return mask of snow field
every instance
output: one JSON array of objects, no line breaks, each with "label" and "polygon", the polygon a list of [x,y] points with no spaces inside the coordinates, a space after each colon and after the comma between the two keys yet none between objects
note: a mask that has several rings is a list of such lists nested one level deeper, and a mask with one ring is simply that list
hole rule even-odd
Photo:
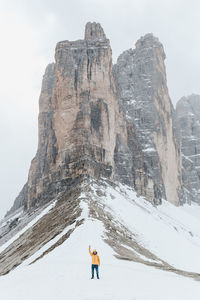
[{"label": "snow field", "polygon": [[[155,300],[200,300],[200,285],[198,281],[169,272],[164,271],[137,263],[123,260],[119,260],[114,257],[114,251],[104,242],[105,228],[101,222],[88,216],[88,209],[87,196],[84,192],[81,196],[82,200],[81,204],[83,211],[80,219],[84,217],[86,221],[77,228],[64,243],[33,264],[28,265],[74,225],[69,226],[57,237],[46,245],[35,254],[14,270],[7,275],[0,277],[1,300],[56,300]],[[138,238],[138,242],[169,263],[188,271],[200,270],[200,264],[198,260],[200,251],[200,222],[198,216],[200,216],[200,208],[186,206],[178,208],[164,201],[162,205],[156,208],[142,198],[137,198],[135,192],[124,186],[114,189],[109,186],[102,189],[106,196],[99,197],[95,192],[97,188],[94,183],[92,193],[95,200],[105,205],[105,209],[112,213],[112,217],[126,225]],[[88,251],[89,244],[98,251],[101,260],[100,273],[100,280],[91,280],[91,258]]]}]

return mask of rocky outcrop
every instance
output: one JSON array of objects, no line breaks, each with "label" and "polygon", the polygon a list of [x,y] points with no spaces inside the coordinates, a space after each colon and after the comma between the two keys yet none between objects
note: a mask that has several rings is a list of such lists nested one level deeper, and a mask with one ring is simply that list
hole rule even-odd
[{"label": "rocky outcrop", "polygon": [[[52,207],[49,212],[43,215],[36,223],[31,225],[26,231],[20,234],[19,238],[14,239],[14,241],[0,253],[0,276],[8,273],[19,265],[25,260],[29,258],[45,245],[48,245],[48,242],[54,240],[55,236],[59,240],[50,247],[48,247],[47,251],[42,254],[45,255],[60,245],[69,238],[71,234],[76,228],[82,224],[84,220],[81,216],[82,209],[80,206],[80,188],[73,190],[69,191],[71,192],[66,191],[56,199],[57,201]],[[66,228],[70,228],[60,237],[59,238],[60,233]],[[30,218],[26,212],[25,219]],[[37,215],[33,212],[35,219]]]},{"label": "rocky outcrop", "polygon": [[178,102],[176,107],[176,111],[177,127],[180,139],[182,158],[182,176],[184,189],[187,196],[186,200],[187,202],[194,201],[200,204],[200,96],[194,94],[187,97],[182,97]]},{"label": "rocky outcrop", "polygon": [[119,58],[113,69],[111,45],[100,24],[94,22],[86,24],[84,40],[74,41],[62,41],[56,45],[55,62],[47,67],[44,75],[39,103],[39,127],[38,148],[35,158],[32,160],[27,183],[23,195],[23,201],[16,201],[15,206],[23,204],[26,210],[30,210],[51,200],[60,192],[67,190],[80,183],[83,179],[91,177],[96,178],[104,177],[114,181],[119,181],[135,187],[138,194],[142,195],[155,204],[160,204],[162,197],[173,203],[178,205],[181,192],[180,158],[173,127],[173,108],[168,94],[164,61],[165,56],[163,48],[159,41],[153,35],[149,34],[139,40],[136,44],[136,49],[125,51]]},{"label": "rocky outcrop", "polygon": [[181,192],[181,171],[179,149],[175,136],[173,125],[174,111],[168,93],[164,61],[165,55],[162,44],[152,34],[148,34],[137,41],[135,49],[128,50],[121,54],[114,68],[114,72],[119,100],[124,110],[128,124],[128,142],[132,157],[132,168],[134,184],[137,191],[152,201],[159,201],[162,197],[177,205],[179,203],[179,199]]}]

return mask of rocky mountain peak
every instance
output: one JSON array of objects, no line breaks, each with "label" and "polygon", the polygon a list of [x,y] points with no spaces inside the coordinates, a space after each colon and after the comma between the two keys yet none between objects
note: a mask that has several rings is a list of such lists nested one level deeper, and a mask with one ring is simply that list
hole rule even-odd
[{"label": "rocky mountain peak", "polygon": [[106,37],[106,36],[102,27],[100,24],[101,23],[92,22],[88,22],[85,27],[85,40],[90,40],[105,39]]},{"label": "rocky mountain peak", "polygon": [[166,57],[162,43],[160,43],[159,39],[156,37],[151,33],[147,33],[147,34],[143,36],[135,43],[136,49],[141,50],[141,48],[159,48],[161,51],[162,58],[165,59]]},{"label": "rocky mountain peak", "polygon": [[169,97],[166,79],[166,73],[164,61],[165,55],[163,47],[159,40],[150,33],[139,39],[136,44],[136,48],[124,52],[119,58],[114,68],[114,73],[119,101],[125,112],[127,121],[136,129],[129,131],[129,143],[132,155],[133,165],[133,179],[135,187],[139,194],[142,194],[153,202],[158,203],[160,198],[164,198],[177,205],[179,202],[181,188],[180,177],[180,162],[178,146],[175,139],[175,133],[173,129],[173,107]]},{"label": "rocky mountain peak", "polygon": [[183,96],[177,103],[176,108],[179,110],[183,110],[184,108],[184,113],[187,114],[188,114],[188,111],[193,111],[195,114],[200,108],[200,95],[192,94],[188,96]]},{"label": "rocky mountain peak", "polygon": [[115,67],[112,63],[112,51],[108,40],[100,24],[95,22],[87,22],[85,29],[85,39],[74,41],[63,40],[57,44],[55,54],[55,64],[50,64],[47,68],[44,76],[39,103],[39,117],[38,127],[39,139],[38,148],[35,158],[32,160],[27,183],[14,204],[14,210],[22,205],[28,210],[34,209],[43,205],[60,193],[73,187],[92,177],[96,179],[103,177],[115,182],[121,182],[133,187],[136,191],[154,204],[160,204],[163,198],[177,205],[182,194],[181,187],[180,161],[179,148],[176,141],[173,123],[173,108],[168,93],[164,60],[165,56],[163,46],[153,34],[149,33],[139,39],[136,44],[136,48],[128,50],[121,54]]}]

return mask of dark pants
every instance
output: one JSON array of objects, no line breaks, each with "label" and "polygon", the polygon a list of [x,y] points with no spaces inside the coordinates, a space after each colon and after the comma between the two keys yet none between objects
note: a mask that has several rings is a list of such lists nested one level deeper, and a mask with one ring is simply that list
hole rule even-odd
[{"label": "dark pants", "polygon": [[94,268],[96,270],[96,274],[98,279],[99,279],[99,272],[98,268],[99,266],[95,264],[92,264],[92,278],[94,278]]}]

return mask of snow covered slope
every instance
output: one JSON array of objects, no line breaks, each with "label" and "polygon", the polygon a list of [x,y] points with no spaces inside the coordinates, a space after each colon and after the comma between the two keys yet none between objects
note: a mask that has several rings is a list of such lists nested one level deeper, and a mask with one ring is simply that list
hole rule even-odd
[{"label": "snow covered slope", "polygon": [[[1,299],[6,300],[45,300],[63,299],[76,300],[107,300],[111,299],[120,300],[173,300],[200,299],[200,286],[199,282],[200,264],[199,260],[200,246],[200,206],[185,206],[177,208],[166,201],[159,207],[154,207],[142,198],[138,198],[133,190],[125,186],[112,184],[103,180],[99,182],[93,181],[84,185],[78,196],[77,206],[81,211],[74,222],[68,222],[67,226],[49,238],[46,243],[42,242],[32,254],[21,260],[17,267],[6,275],[0,277],[0,283]],[[88,252],[89,243],[98,250],[101,259],[100,274],[100,280],[90,280],[90,273],[91,258]],[[55,209],[65,209],[56,203],[47,208],[44,213],[37,217],[37,222],[26,228],[31,238],[38,225],[48,221],[48,216],[55,216]],[[14,257],[12,253],[2,247],[0,257],[0,267],[5,265],[7,258],[6,253]],[[28,233],[24,232],[17,236],[18,246],[14,244],[7,247],[14,247],[16,252],[20,253],[18,247],[22,246],[24,241],[23,235]],[[46,225],[47,230],[51,233],[51,227]]]}]

